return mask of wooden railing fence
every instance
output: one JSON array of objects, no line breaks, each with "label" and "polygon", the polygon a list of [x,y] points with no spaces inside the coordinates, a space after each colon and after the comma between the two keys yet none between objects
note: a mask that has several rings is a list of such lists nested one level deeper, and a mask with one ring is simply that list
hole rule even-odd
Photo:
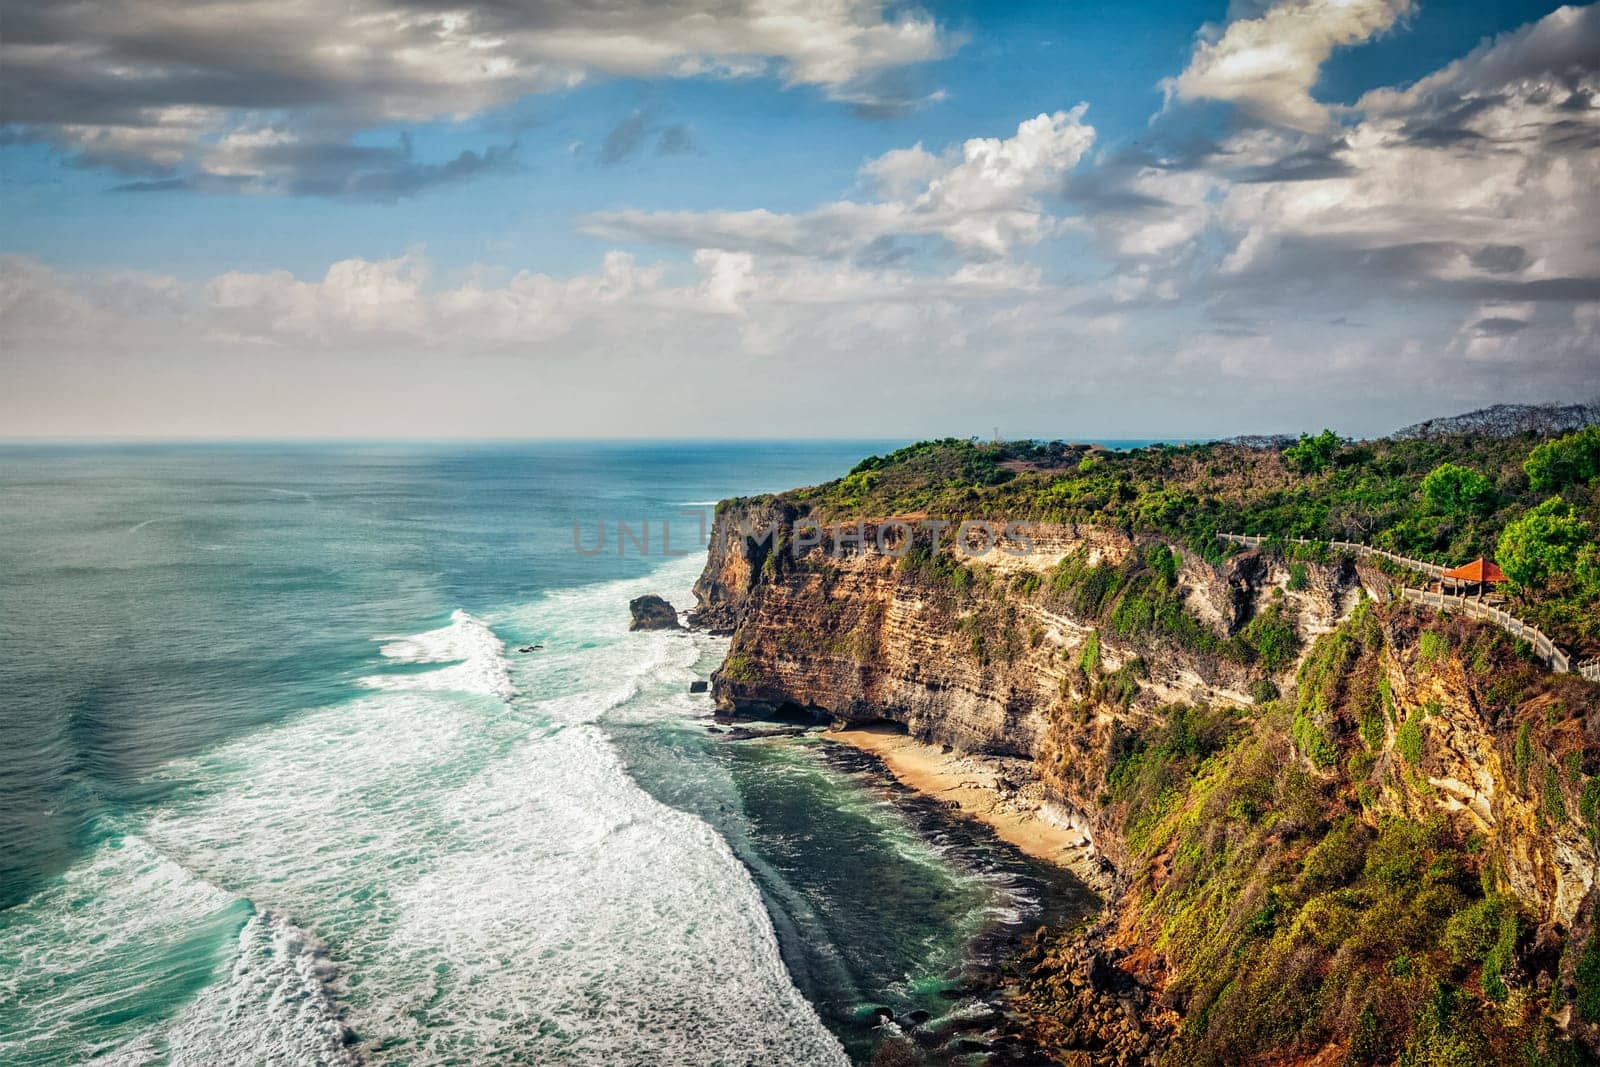
[{"label": "wooden railing fence", "polygon": [[[1537,628],[1500,609],[1466,597],[1401,586],[1398,594],[1405,599],[1441,610],[1456,611],[1494,623],[1506,632],[1528,641],[1537,654],[1557,673],[1569,673],[1573,668],[1569,657],[1550,638]],[[1284,543],[1307,545],[1322,545],[1358,556],[1376,556],[1435,578],[1441,578],[1446,568],[1369,546],[1343,541],[1323,542],[1300,538],[1283,538]],[[1273,539],[1258,535],[1218,534],[1219,539],[1256,548]],[[1600,681],[1600,657],[1577,664],[1577,671],[1586,679]]]}]

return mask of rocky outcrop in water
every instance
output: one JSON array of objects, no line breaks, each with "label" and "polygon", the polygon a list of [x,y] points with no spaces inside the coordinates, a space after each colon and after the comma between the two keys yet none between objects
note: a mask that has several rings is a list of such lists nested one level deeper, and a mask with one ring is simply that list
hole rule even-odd
[{"label": "rocky outcrop in water", "polygon": [[649,594],[630,600],[629,607],[631,615],[630,631],[651,630],[672,630],[681,628],[676,610],[669,602],[657,595]]}]

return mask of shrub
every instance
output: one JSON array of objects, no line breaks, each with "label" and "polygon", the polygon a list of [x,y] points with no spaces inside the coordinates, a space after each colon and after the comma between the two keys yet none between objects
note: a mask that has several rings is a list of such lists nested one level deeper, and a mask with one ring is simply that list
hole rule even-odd
[{"label": "shrub", "polygon": [[1326,768],[1332,766],[1337,758],[1337,750],[1322,728],[1301,710],[1295,716],[1292,725],[1292,735],[1300,751],[1318,768]]},{"label": "shrub", "polygon": [[1308,852],[1302,865],[1301,881],[1308,889],[1318,892],[1344,885],[1354,879],[1362,870],[1366,860],[1367,834],[1359,822],[1354,816],[1346,816],[1333,826],[1320,842]]},{"label": "shrub", "polygon": [[1041,588],[1044,579],[1041,574],[1031,572],[1019,575],[1013,580],[1013,590],[1022,597],[1030,597]]},{"label": "shrub", "polygon": [[1240,633],[1240,637],[1253,651],[1258,663],[1270,673],[1276,673],[1294,662],[1300,647],[1300,640],[1292,622],[1285,617],[1280,607],[1275,606],[1255,617]]},{"label": "shrub", "polygon": [[1580,553],[1591,546],[1593,535],[1591,527],[1579,516],[1574,508],[1559,497],[1551,497],[1518,519],[1509,523],[1503,528],[1497,544],[1496,559],[1508,578],[1522,586],[1538,588],[1546,585],[1553,576],[1574,573],[1578,567]]},{"label": "shrub", "polygon": [[1147,667],[1143,658],[1134,658],[1106,677],[1103,684],[1103,692],[1108,700],[1126,706],[1130,705],[1137,694],[1139,680],[1148,677]]},{"label": "shrub", "polygon": [[1301,591],[1307,588],[1309,583],[1309,570],[1304,563],[1296,562],[1291,564],[1289,571],[1289,576],[1286,586],[1291,591]]},{"label": "shrub", "polygon": [[1580,812],[1585,821],[1593,828],[1600,824],[1600,776],[1587,778],[1579,802]]},{"label": "shrub", "polygon": [[1600,476],[1600,427],[1590,426],[1575,433],[1535,446],[1524,464],[1524,469],[1534,492],[1555,492],[1569,485],[1580,484]]},{"label": "shrub", "polygon": [[1315,437],[1303,433],[1297,442],[1286,449],[1283,454],[1286,463],[1297,473],[1308,474],[1320,473],[1332,466],[1341,446],[1340,438],[1331,430],[1325,429]]},{"label": "shrub", "polygon": [[1263,678],[1252,681],[1249,686],[1249,694],[1253,702],[1258,705],[1265,704],[1278,698],[1281,694],[1279,688],[1272,680]]},{"label": "shrub", "polygon": [[1531,724],[1524,722],[1520,727],[1515,739],[1513,751],[1513,762],[1518,778],[1519,787],[1525,789],[1527,785],[1527,773],[1533,757],[1533,748],[1531,736]]},{"label": "shrub", "polygon": [[1432,512],[1449,515],[1482,515],[1494,509],[1495,491],[1492,482],[1480,473],[1447,461],[1434,468],[1422,481],[1421,489],[1424,500]]},{"label": "shrub", "polygon": [[1425,748],[1425,737],[1421,723],[1423,716],[1421,712],[1413,712],[1399,728],[1396,738],[1396,748],[1402,757],[1413,766],[1420,766]]},{"label": "shrub", "polygon": [[1385,1057],[1386,1049],[1379,1018],[1370,1003],[1362,1008],[1352,1032],[1349,1046],[1348,1061],[1354,1065],[1367,1065],[1379,1063]]},{"label": "shrub", "polygon": [[1481,966],[1480,984],[1484,995],[1495,1001],[1504,1001],[1508,994],[1503,975],[1514,958],[1517,944],[1523,933],[1525,926],[1519,905],[1515,897],[1505,894],[1491,895],[1453,914],[1445,924],[1441,942],[1456,964],[1477,964]]},{"label": "shrub", "polygon": [[1500,916],[1496,939],[1482,960],[1480,982],[1483,993],[1491,999],[1502,1002],[1507,999],[1508,991],[1504,979],[1505,970],[1513,962],[1517,944],[1522,932],[1521,916],[1512,902],[1505,905]]},{"label": "shrub", "polygon": [[1431,663],[1442,659],[1448,650],[1448,639],[1441,633],[1431,630],[1424,630],[1420,636],[1419,641],[1418,660],[1424,663]]},{"label": "shrub", "polygon": [[1553,823],[1566,822],[1567,812],[1561,784],[1559,771],[1553,765],[1546,768],[1545,780],[1541,798],[1543,811],[1547,819]]},{"label": "shrub", "polygon": [[1079,665],[1086,675],[1093,677],[1097,671],[1100,663],[1100,635],[1098,629],[1090,631],[1083,644],[1079,659]]},{"label": "shrub", "polygon": [[1167,545],[1161,544],[1153,547],[1146,554],[1147,565],[1170,587],[1176,583],[1180,559]]},{"label": "shrub", "polygon": [[[1600,921],[1595,921],[1574,969],[1573,975],[1576,988],[1575,1007],[1580,1018],[1591,1023],[1600,1023]],[[1600,913],[1595,918],[1600,920]]]},{"label": "shrub", "polygon": [[1467,964],[1481,961],[1493,946],[1499,935],[1501,903],[1498,898],[1492,897],[1480,901],[1458,912],[1446,922],[1441,942],[1456,963]]}]

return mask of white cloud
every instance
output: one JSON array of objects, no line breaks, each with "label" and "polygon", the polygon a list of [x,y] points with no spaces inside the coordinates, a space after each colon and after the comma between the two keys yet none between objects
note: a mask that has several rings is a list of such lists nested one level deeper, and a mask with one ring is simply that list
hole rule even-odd
[{"label": "white cloud", "polygon": [[1404,89],[1382,88],[1365,94],[1357,107],[1368,114],[1414,111],[1427,106],[1449,105],[1462,96],[1475,96],[1487,88],[1516,84],[1529,80],[1543,84],[1579,79],[1593,74],[1600,63],[1600,8],[1589,6],[1565,6],[1532,23],[1484,43],[1467,55]]},{"label": "white cloud", "polygon": [[[1409,86],[1371,92],[1325,129],[1309,96],[1337,8],[1377,9],[1358,0],[1346,5],[1281,4],[1232,26],[1297,13],[1284,38],[1293,54],[1271,77],[1245,77],[1223,54],[1249,55],[1248,36],[1221,32],[1201,64],[1208,88],[1271,122],[1240,127],[1205,151],[1159,153],[1154,130],[1141,153],[1085,161],[1096,137],[1082,107],[1027,119],[1007,138],[975,138],[940,152],[917,143],[863,164],[857,195],[805,211],[613,212],[586,219],[588,232],[622,241],[672,243],[692,254],[654,262],[613,250],[596,269],[565,278],[532,271],[439,279],[419,250],[388,260],[348,259],[316,275],[229,272],[196,286],[149,275],[64,275],[29,259],[0,260],[0,347],[19,386],[3,412],[21,421],[48,407],[29,398],[94,388],[98,379],[71,372],[62,353],[93,353],[147,369],[151,410],[208,382],[215,361],[279,382],[286,391],[348,371],[335,410],[368,409],[366,389],[418,407],[453,397],[465,426],[493,411],[503,432],[675,432],[710,424],[720,433],[768,433],[783,425],[830,433],[984,432],[1000,409],[1043,433],[1268,431],[1304,426],[1342,404],[1345,430],[1372,433],[1491,398],[1533,400],[1590,393],[1600,371],[1600,218],[1591,208],[1600,155],[1600,8],[1563,9]],[[207,144],[208,172],[278,187],[312,173],[285,160],[308,145],[301,130],[261,120]],[[1061,235],[1098,241],[1101,263],[1073,260],[1074,276],[1104,264],[1108,274],[1085,284],[1057,284],[1037,246]],[[255,410],[222,397],[217,412]],[[878,398],[888,388],[901,400],[888,411]]]},{"label": "white cloud", "polygon": [[[7,32],[0,44],[0,123],[70,151],[82,162],[141,177],[170,177],[190,163],[213,177],[257,178],[264,138],[325,147],[324,157],[352,150],[351,133],[389,124],[465,118],[526,95],[572,87],[594,76],[739,78],[770,74],[844,102],[881,110],[915,103],[884,75],[945,55],[954,43],[927,14],[905,9],[887,10],[882,0],[729,0],[709,9],[690,0],[546,0],[535,5],[361,0],[329,5],[318,0],[241,0],[235,3],[150,5],[131,0],[24,0],[7,7]],[[291,182],[230,185],[247,190],[297,191]],[[290,168],[292,157],[279,153],[277,167]],[[268,134],[263,115],[278,129]]]},{"label": "white cloud", "polygon": [[1259,16],[1235,20],[1215,39],[1198,41],[1188,66],[1170,85],[1169,90],[1185,100],[1210,99],[1231,102],[1259,120],[1314,133],[1325,128],[1331,121],[1326,107],[1310,96],[1321,66],[1335,48],[1363,42],[1394,24],[1411,6],[1411,0],[1281,0]]},{"label": "white cloud", "polygon": [[1125,296],[1143,299],[1161,278],[1203,298],[1231,288],[1242,302],[1297,298],[1333,307],[1354,298],[1573,299],[1600,288],[1600,217],[1593,209],[1593,175],[1600,171],[1600,8],[1561,9],[1402,90],[1385,89],[1366,94],[1340,129],[1321,135],[1255,127],[1230,134],[1197,162],[1174,164],[1151,161],[1116,171],[1094,191],[1107,203],[1085,220],[1132,279]]},{"label": "white cloud", "polygon": [[1086,104],[1075,108],[1025,119],[1010,138],[972,138],[953,151],[935,156],[920,147],[892,151],[863,165],[862,176],[883,199],[867,202],[837,201],[802,214],[777,214],[765,210],[694,212],[606,212],[585,221],[588,232],[617,240],[639,240],[771,255],[795,255],[835,258],[859,253],[878,243],[899,238],[936,238],[968,256],[997,258],[1055,233],[1056,219],[1039,199],[1079,163],[1094,141],[1094,128],[1083,122]]},{"label": "white cloud", "polygon": [[62,349],[119,351],[169,337],[171,331],[185,329],[191,312],[190,292],[178,281],[168,276],[143,272],[85,272],[68,275],[25,256],[0,255],[0,353],[28,350],[56,351]]}]

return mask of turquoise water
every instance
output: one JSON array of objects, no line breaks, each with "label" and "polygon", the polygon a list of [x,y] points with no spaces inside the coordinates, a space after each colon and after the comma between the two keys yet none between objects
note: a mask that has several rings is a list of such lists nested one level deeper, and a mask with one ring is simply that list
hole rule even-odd
[{"label": "turquoise water", "polygon": [[856,1020],[866,1007],[928,1005],[995,929],[1034,915],[1058,886],[992,844],[944,827],[867,766],[812,742],[727,744],[703,730],[706,699],[686,692],[719,661],[724,645],[708,635],[626,633],[626,600],[655,591],[684,606],[703,557],[574,552],[572,526],[672,520],[675,545],[692,545],[705,501],[834,477],[880,444],[82,447],[0,449],[0,700],[0,1063],[833,1063],[869,1055],[872,1037]]}]

